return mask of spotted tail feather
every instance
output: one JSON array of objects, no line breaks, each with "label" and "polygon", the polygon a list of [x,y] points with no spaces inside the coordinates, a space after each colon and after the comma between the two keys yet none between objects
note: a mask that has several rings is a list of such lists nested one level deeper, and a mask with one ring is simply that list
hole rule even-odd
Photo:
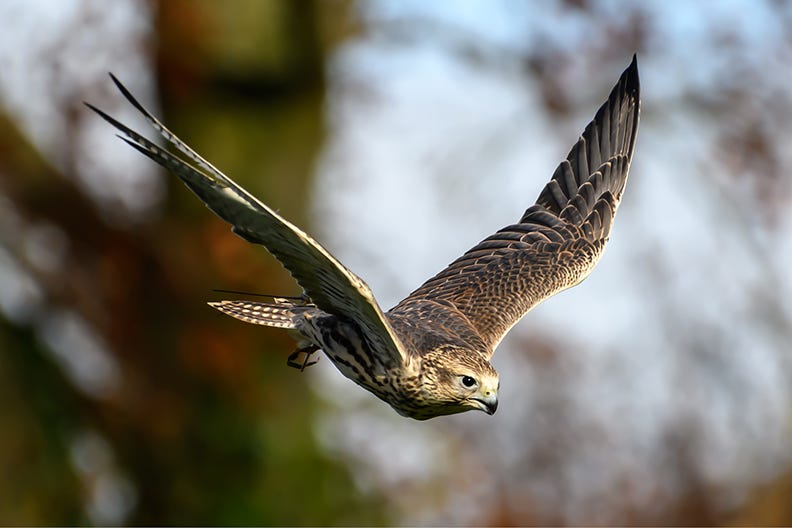
[{"label": "spotted tail feather", "polygon": [[248,323],[287,329],[292,329],[296,328],[293,321],[292,304],[288,303],[271,304],[267,303],[246,301],[231,301],[226,300],[217,302],[209,302],[208,304],[214,308],[228,315]]}]

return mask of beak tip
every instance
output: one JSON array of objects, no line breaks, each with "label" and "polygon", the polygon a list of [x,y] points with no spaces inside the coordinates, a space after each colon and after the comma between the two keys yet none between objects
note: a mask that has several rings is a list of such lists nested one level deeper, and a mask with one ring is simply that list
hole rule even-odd
[{"label": "beak tip", "polygon": [[495,398],[489,398],[485,399],[481,398],[472,398],[475,403],[475,408],[484,412],[489,415],[493,415],[497,411],[498,405],[498,400]]}]

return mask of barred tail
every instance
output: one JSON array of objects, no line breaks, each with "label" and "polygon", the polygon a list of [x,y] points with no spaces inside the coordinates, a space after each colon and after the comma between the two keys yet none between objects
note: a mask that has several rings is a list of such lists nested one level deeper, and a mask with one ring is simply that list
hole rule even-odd
[{"label": "barred tail", "polygon": [[218,302],[209,302],[208,304],[214,308],[228,315],[248,323],[288,329],[296,329],[292,319],[293,315],[292,309],[295,306],[289,303],[273,304],[259,302],[243,301],[232,301],[225,300]]}]

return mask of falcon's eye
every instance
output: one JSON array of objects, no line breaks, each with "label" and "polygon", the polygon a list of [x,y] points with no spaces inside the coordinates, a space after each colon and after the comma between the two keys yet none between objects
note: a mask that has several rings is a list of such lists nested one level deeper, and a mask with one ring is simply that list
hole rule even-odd
[{"label": "falcon's eye", "polygon": [[477,383],[477,382],[473,377],[469,376],[463,376],[462,379],[462,383],[465,387],[470,388],[474,387]]}]

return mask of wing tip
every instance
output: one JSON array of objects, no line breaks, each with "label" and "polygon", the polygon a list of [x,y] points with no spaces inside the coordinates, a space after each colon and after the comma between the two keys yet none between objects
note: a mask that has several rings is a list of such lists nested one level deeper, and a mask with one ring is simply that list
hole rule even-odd
[{"label": "wing tip", "polygon": [[632,95],[637,99],[639,98],[640,90],[640,84],[637,59],[637,54],[634,52],[631,62],[625,70],[622,75],[624,91]]},{"label": "wing tip", "polygon": [[94,105],[86,101],[82,101],[85,106],[97,114],[104,119],[111,122],[112,125],[112,122],[110,116],[106,113]]},{"label": "wing tip", "polygon": [[132,94],[125,86],[112,72],[107,72],[113,82],[117,88],[128,101],[140,112],[147,118],[151,121],[151,114]]}]

